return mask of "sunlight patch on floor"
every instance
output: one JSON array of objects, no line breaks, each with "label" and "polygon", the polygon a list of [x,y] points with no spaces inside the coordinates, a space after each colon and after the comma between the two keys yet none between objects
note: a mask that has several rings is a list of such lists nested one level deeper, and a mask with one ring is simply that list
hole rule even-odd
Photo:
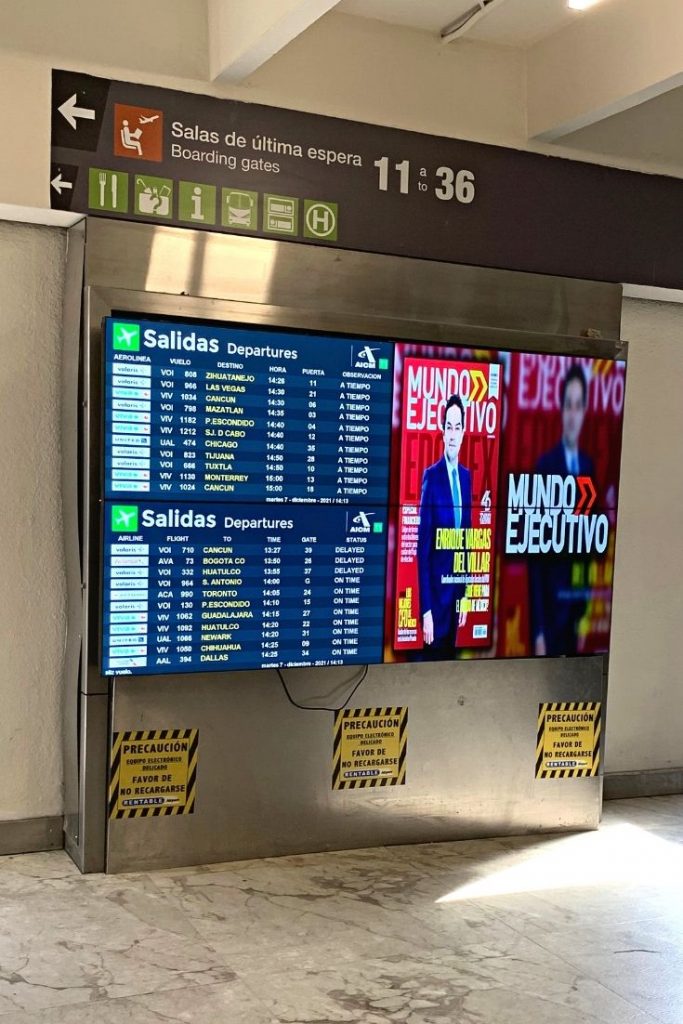
[{"label": "sunlight patch on floor", "polygon": [[614,824],[594,832],[572,835],[540,844],[538,848],[520,852],[512,851],[502,856],[485,876],[458,887],[438,899],[437,904],[519,893],[531,893],[557,889],[611,885],[679,885],[683,874],[683,850],[680,845],[652,835],[646,830],[631,824]]}]

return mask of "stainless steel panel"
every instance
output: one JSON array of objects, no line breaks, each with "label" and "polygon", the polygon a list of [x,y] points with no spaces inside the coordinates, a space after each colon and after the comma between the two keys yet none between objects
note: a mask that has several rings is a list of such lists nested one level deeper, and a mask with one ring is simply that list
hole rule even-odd
[{"label": "stainless steel panel", "polygon": [[[409,705],[408,785],[400,788],[333,793],[331,789],[332,714],[298,711],[287,703],[273,672],[114,680],[111,729],[200,728],[198,805],[193,816],[113,821],[108,829],[107,868],[114,871],[302,851],[598,825],[602,779],[534,781],[535,735],[538,703],[545,700],[600,699],[604,690],[601,658],[372,667],[353,705]],[[625,358],[627,348],[618,340],[622,290],[617,286],[464,267],[97,219],[88,226],[86,257],[85,451],[84,513],[90,525],[85,553],[88,623],[84,645],[84,676],[82,757],[85,842],[80,862],[83,870],[100,870],[105,830],[108,680],[100,679],[97,664],[97,623],[99,611],[100,321],[110,311],[195,317],[384,336]],[[320,703],[319,694],[342,703],[351,669],[298,672],[293,683],[300,701]]]},{"label": "stainless steel panel", "polygon": [[79,811],[77,831],[72,829],[67,833],[66,849],[82,872],[104,871],[105,865],[105,849],[107,798],[109,694],[88,695],[81,692],[79,712]]},{"label": "stainless steel panel", "polygon": [[82,551],[84,571],[84,601],[89,611],[88,619],[83,632],[81,679],[82,690],[87,693],[108,693],[109,687],[108,681],[100,677],[98,668],[99,650],[99,585],[101,496],[101,414],[102,406],[101,353],[102,344],[101,320],[109,311],[87,287],[84,304],[85,338],[82,369],[84,398],[82,413],[83,444],[82,465],[82,516],[88,527],[84,532]]},{"label": "stainless steel panel", "polygon": [[78,834],[79,802],[78,733],[79,669],[84,612],[82,589],[80,520],[78,499],[79,489],[79,424],[80,418],[79,395],[80,325],[84,265],[85,225],[81,222],[68,231],[66,237],[67,248],[62,318],[62,373],[61,390],[62,400],[61,417],[62,499],[66,584],[66,633],[64,655],[63,733],[64,799],[64,830],[73,837]]},{"label": "stainless steel panel", "polygon": [[[515,346],[514,332],[548,334],[577,338],[592,330],[613,341],[619,338],[622,286],[353,252],[335,249],[96,219],[88,225],[87,282],[93,287],[247,303],[261,323],[277,310],[296,312],[295,324],[308,327],[311,313],[319,329],[328,330],[340,315],[349,319],[348,329],[388,335],[455,341],[454,326],[486,328],[475,336],[493,346],[503,340],[490,332],[505,331],[507,346]],[[596,353],[595,339],[584,340],[579,351]],[[211,317],[219,314],[204,302],[198,315]],[[600,349],[603,356],[615,355],[615,347]]]},{"label": "stainless steel panel", "polygon": [[[107,870],[124,871],[292,853],[531,832],[597,828],[601,798],[601,778],[574,780],[534,780],[538,703],[551,700],[601,700],[603,687],[602,658],[468,662],[371,667],[351,706],[408,705],[407,785],[403,786],[336,792],[331,789],[333,714],[319,711],[299,711],[287,702],[275,671],[161,679],[116,679],[112,729],[199,728],[199,751],[196,811],[193,815],[110,821]],[[342,703],[353,669],[288,671],[288,684],[299,703]]]}]

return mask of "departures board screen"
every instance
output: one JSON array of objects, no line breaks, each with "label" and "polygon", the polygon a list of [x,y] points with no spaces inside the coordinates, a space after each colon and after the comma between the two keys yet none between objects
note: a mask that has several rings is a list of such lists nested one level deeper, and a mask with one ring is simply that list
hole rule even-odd
[{"label": "departures board screen", "polygon": [[110,319],[105,320],[104,391],[104,531],[103,670],[105,674],[188,672],[293,665],[336,665],[382,661],[393,356],[391,342],[213,325]]},{"label": "departures board screen", "polygon": [[130,316],[107,318],[104,322],[101,671],[105,675],[222,671],[239,669],[449,660],[458,658],[590,655],[609,650],[625,365],[611,360],[218,324],[207,322],[145,320]]},{"label": "departures board screen", "polygon": [[342,504],[326,508],[323,516],[313,504],[170,506],[148,502],[121,534],[121,511],[114,508],[105,530],[105,633],[108,650],[106,667],[111,671],[180,672],[229,667],[233,669],[290,665],[327,665],[381,662],[385,565],[384,522],[375,515],[371,530],[363,530],[356,511]]},{"label": "departures board screen", "polygon": [[106,332],[105,422],[105,497],[113,499],[125,494],[155,499],[266,501],[372,502],[385,505],[387,497],[393,346],[386,342],[369,342],[292,333],[145,322],[129,324],[109,320]]}]

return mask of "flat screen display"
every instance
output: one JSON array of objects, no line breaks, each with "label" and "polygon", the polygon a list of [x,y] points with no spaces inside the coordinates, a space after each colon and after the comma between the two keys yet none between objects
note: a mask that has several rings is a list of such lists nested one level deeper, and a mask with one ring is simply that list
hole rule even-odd
[{"label": "flat screen display", "polygon": [[481,657],[572,656],[605,652],[609,643],[625,364],[616,361],[191,322],[152,321],[128,317],[105,320],[104,389],[102,672],[106,675],[176,673],[258,668],[402,662]]},{"label": "flat screen display", "polygon": [[133,494],[159,500],[181,499],[253,501],[387,502],[393,353],[393,344],[268,331],[145,322],[127,323],[108,321],[105,387],[105,497]]},{"label": "flat screen display", "polygon": [[114,672],[175,672],[299,665],[333,665],[381,662],[386,546],[382,514],[374,514],[371,529],[363,530],[356,510],[340,504],[326,508],[323,516],[315,505],[169,504],[156,502],[129,506],[112,505],[105,529],[105,669]]}]

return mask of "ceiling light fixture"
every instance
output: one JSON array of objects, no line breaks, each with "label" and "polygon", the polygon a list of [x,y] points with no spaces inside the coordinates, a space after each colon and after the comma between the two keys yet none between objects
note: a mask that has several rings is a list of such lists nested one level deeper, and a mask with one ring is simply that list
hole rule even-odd
[{"label": "ceiling light fixture", "polygon": [[567,7],[572,10],[583,11],[595,5],[600,0],[567,0]]}]

